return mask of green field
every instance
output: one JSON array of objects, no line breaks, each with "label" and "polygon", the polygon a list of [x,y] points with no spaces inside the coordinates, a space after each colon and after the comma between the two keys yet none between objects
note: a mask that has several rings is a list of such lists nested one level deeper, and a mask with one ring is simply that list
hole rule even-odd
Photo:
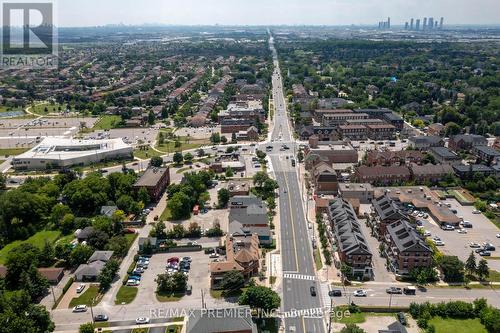
[{"label": "green field", "polygon": [[8,253],[14,248],[24,243],[28,243],[38,247],[42,248],[46,241],[53,244],[57,240],[61,234],[60,231],[40,231],[32,236],[26,240],[22,241],[15,241],[6,245],[5,247],[0,250],[0,264],[4,264],[7,258]]},{"label": "green field", "polygon": [[429,321],[429,325],[434,325],[436,333],[447,333],[451,332],[456,333],[487,333],[486,328],[481,324],[479,319],[456,319],[435,317]]},{"label": "green field", "polygon": [[182,151],[187,150],[194,149],[198,148],[202,146],[209,145],[210,143],[209,139],[195,139],[187,137],[179,137],[178,140],[180,144],[180,147],[175,147],[175,140],[170,139],[166,140],[163,144],[159,144],[155,147],[158,149],[170,153],[178,151]]},{"label": "green field", "polygon": [[97,286],[89,286],[85,289],[84,293],[79,296],[72,299],[69,305],[69,309],[77,305],[85,305],[90,306],[93,301],[93,306],[94,306],[99,303],[100,299],[98,296],[99,294],[99,287]]},{"label": "green field", "polygon": [[56,113],[61,112],[66,110],[66,105],[64,105],[56,103],[52,105],[53,104],[47,103],[42,103],[38,104],[34,104],[36,105],[33,107],[29,106],[28,109],[33,113],[40,115],[46,115],[50,113]]},{"label": "green field", "polygon": [[0,106],[0,113],[4,112],[8,112],[23,111],[23,109],[18,107],[19,108],[8,108],[4,106]]},{"label": "green field", "polygon": [[161,153],[157,151],[156,151],[150,147],[147,147],[149,148],[145,150],[141,149],[135,149],[134,152],[134,157],[142,159],[147,159],[156,156],[161,156],[167,154],[165,153]]},{"label": "green field", "polygon": [[0,156],[14,156],[19,155],[29,150],[29,148],[7,148],[5,149],[0,149]]},{"label": "green field", "polygon": [[138,288],[137,287],[127,286],[121,286],[118,292],[115,301],[115,305],[119,305],[123,303],[128,304],[132,302],[135,298],[138,292]]},{"label": "green field", "polygon": [[184,293],[163,294],[162,294],[156,293],[156,297],[159,302],[179,302],[184,295]]},{"label": "green field", "polygon": [[163,221],[167,221],[171,219],[172,218],[170,210],[167,206],[164,211],[162,213],[160,217],[160,220]]},{"label": "green field", "polygon": [[121,118],[120,116],[112,115],[105,115],[100,118],[95,124],[93,128],[95,130],[106,130],[115,128],[119,127],[120,121],[121,123]]}]

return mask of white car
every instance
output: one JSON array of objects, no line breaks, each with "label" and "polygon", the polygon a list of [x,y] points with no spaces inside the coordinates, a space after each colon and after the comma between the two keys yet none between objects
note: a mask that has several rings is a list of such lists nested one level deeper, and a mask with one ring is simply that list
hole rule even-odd
[{"label": "white car", "polygon": [[133,279],[128,279],[126,285],[129,286],[138,286],[140,285],[140,281]]},{"label": "white car", "polygon": [[467,230],[462,228],[456,231],[460,234],[467,234]]},{"label": "white car", "polygon": [[79,293],[80,293],[85,289],[86,285],[85,284],[81,284],[77,287],[76,292]]},{"label": "white car", "polygon": [[471,212],[474,214],[481,214],[481,211],[480,211],[476,209]]},{"label": "white car", "polygon": [[497,236],[495,237],[500,238],[500,233],[495,235]]},{"label": "white car", "polygon": [[85,305],[76,305],[73,309],[72,311],[75,312],[86,312],[87,310],[87,306]]},{"label": "white car", "polygon": [[[472,248],[480,248],[481,246],[481,245],[475,242],[472,242],[468,245]],[[497,235],[497,236],[498,237],[500,234]]]},{"label": "white car", "polygon": [[150,321],[150,319],[146,317],[140,317],[135,320],[136,324],[148,324]]},{"label": "white car", "polygon": [[423,235],[425,236],[423,237],[427,237],[431,236],[431,232],[427,230],[425,230]]},{"label": "white car", "polygon": [[442,241],[438,240],[434,240],[434,244],[437,246],[443,246],[446,244]]},{"label": "white car", "polygon": [[365,297],[367,296],[367,292],[365,290],[359,289],[360,290],[356,290],[353,292],[353,296],[358,297]]}]

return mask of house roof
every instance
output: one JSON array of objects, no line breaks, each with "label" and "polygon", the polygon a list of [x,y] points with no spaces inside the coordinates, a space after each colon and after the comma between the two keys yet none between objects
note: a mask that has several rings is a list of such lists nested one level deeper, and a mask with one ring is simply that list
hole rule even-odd
[{"label": "house roof", "polygon": [[400,220],[387,226],[387,231],[391,239],[393,244],[398,248],[399,252],[424,252],[431,253],[432,251],[425,242],[423,238],[416,232],[414,228],[410,226],[408,222],[404,220]]},{"label": "house roof", "polygon": [[500,156],[500,152],[499,152],[495,149],[489,146],[477,146],[473,149],[479,152],[482,152],[483,154],[491,156],[496,157]]},{"label": "house roof", "polygon": [[432,147],[431,149],[430,147],[430,152],[434,154],[443,158],[454,159],[460,159],[456,154],[447,148],[445,147]]},{"label": "house roof", "polygon": [[409,140],[410,141],[416,144],[426,144],[424,143],[431,144],[436,144],[442,142],[442,138],[438,136],[412,136],[414,137],[410,137]]},{"label": "house roof", "polygon": [[149,167],[145,172],[137,181],[134,185],[134,187],[152,187],[156,186],[165,173],[169,174],[169,168],[167,167]]},{"label": "house roof", "polygon": [[89,257],[88,263],[91,263],[97,261],[101,261],[106,262],[110,260],[113,254],[113,251],[94,251],[94,252],[90,258]]},{"label": "house roof", "polygon": [[[187,332],[192,333],[212,333],[235,332],[248,332],[257,333],[257,328],[252,319],[251,311],[249,307],[233,307],[229,309],[214,309],[209,316],[208,312],[200,310],[195,310],[193,314],[189,317],[186,325],[187,327]],[[220,312],[220,316],[216,314]]]},{"label": "house roof", "polygon": [[372,199],[372,204],[374,208],[376,213],[381,220],[395,220],[400,219],[405,217],[401,210],[401,208],[397,202],[391,198],[386,194],[378,198]]},{"label": "house roof", "polygon": [[382,176],[387,175],[404,176],[402,177],[410,176],[410,170],[405,166],[375,166],[371,167],[365,166],[361,166],[357,168],[358,175],[363,176]]},{"label": "house roof", "polygon": [[412,163],[410,167],[414,175],[420,176],[431,175],[442,175],[451,174],[453,173],[453,169],[450,165],[446,164],[442,164],[432,165],[434,164],[419,165]]},{"label": "house roof", "polygon": [[74,274],[78,277],[79,276],[86,276],[97,277],[100,273],[104,267],[106,263],[102,261],[95,261],[89,264],[83,264],[78,267]]},{"label": "house roof", "polygon": [[78,232],[77,230],[76,235],[77,233],[76,237],[79,239],[87,239],[94,230],[94,228],[90,226],[88,226]]},{"label": "house roof", "polygon": [[59,280],[60,275],[63,274],[63,268],[38,268],[38,272],[49,281],[55,281]]}]

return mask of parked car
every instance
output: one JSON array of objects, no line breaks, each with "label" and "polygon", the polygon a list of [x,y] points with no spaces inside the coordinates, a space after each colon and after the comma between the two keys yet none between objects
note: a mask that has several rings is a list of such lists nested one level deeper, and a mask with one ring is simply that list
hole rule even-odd
[{"label": "parked car", "polygon": [[81,284],[77,287],[76,292],[79,293],[80,293],[85,289],[86,285],[85,284]]},{"label": "parked car", "polygon": [[443,241],[439,240],[435,240],[434,243],[436,246],[444,246],[445,244]]},{"label": "parked car", "polygon": [[135,320],[136,324],[148,324],[150,321],[150,319],[146,317],[140,317]]},{"label": "parked car", "polygon": [[103,314],[99,314],[95,316],[94,319],[95,322],[101,322],[108,321],[108,319],[109,319],[107,315]]},{"label": "parked car", "polygon": [[480,211],[476,209],[471,212],[474,214],[481,214],[481,211]]},{"label": "parked car", "polygon": [[426,230],[425,230],[423,235],[425,236],[423,237],[427,237],[431,236],[431,235],[430,231]]},{"label": "parked car", "polygon": [[401,288],[397,287],[390,287],[386,289],[386,292],[389,294],[402,294],[402,292],[403,292]]},{"label": "parked car", "polygon": [[330,297],[338,297],[342,296],[342,293],[340,289],[332,289],[334,290],[330,290],[328,294],[329,294]]},{"label": "parked car", "polygon": [[71,311],[76,312],[86,312],[87,310],[87,306],[85,305],[76,305],[76,306],[72,308],[74,309]]},{"label": "parked car", "polygon": [[399,312],[397,315],[398,320],[402,325],[406,326],[407,324],[407,322],[405,316],[403,312]]},{"label": "parked car", "polygon": [[460,234],[467,234],[467,230],[462,228],[460,229],[459,229],[456,231]]},{"label": "parked car", "polygon": [[140,285],[140,281],[138,280],[132,279],[128,279],[126,285],[129,286],[138,286]]},{"label": "parked car", "polygon": [[209,255],[209,258],[213,259],[214,258],[219,258],[219,255],[217,253],[213,253]]},{"label": "parked car", "polygon": [[452,231],[455,230],[454,226],[450,225],[443,225],[442,228],[442,230],[448,231]]},{"label": "parked car", "polygon": [[191,285],[187,285],[186,288],[186,293],[187,295],[191,295],[192,293],[192,287]]},{"label": "parked car", "polygon": [[365,290],[361,289],[357,290],[356,289],[353,293],[353,296],[358,297],[365,297],[367,296],[367,292]]},{"label": "parked car", "polygon": [[466,228],[471,228],[473,227],[472,223],[468,221],[464,221],[462,224],[463,227]]},{"label": "parked car", "polygon": [[189,263],[192,262],[192,258],[188,256],[186,256],[182,258],[182,261],[189,262]]},{"label": "parked car", "polygon": [[494,245],[489,243],[486,243],[483,248],[484,250],[489,251],[495,251],[496,249]]},{"label": "parked car", "polygon": [[482,256],[491,256],[491,252],[483,250],[484,251],[479,252],[479,255]]},{"label": "parked car", "polygon": [[131,280],[136,280],[140,281],[141,280],[141,276],[139,275],[129,275],[128,278],[129,280],[133,279]]},{"label": "parked car", "polygon": [[481,247],[480,244],[479,244],[475,242],[472,242],[468,245],[472,248],[479,248]]}]

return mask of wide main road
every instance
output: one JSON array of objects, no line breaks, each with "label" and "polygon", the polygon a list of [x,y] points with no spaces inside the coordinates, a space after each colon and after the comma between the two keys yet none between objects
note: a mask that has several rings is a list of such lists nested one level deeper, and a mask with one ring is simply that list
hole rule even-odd
[{"label": "wide main road", "polygon": [[[321,308],[320,286],[317,282],[314,267],[311,241],[309,237],[296,169],[291,163],[296,144],[293,139],[291,134],[277,55],[271,35],[270,40],[270,47],[273,54],[274,65],[273,84],[273,97],[275,106],[274,125],[271,137],[273,149],[269,154],[276,179],[279,185],[280,196],[279,200],[280,214],[280,230],[282,267],[283,271],[282,298],[282,309],[285,313],[284,323],[286,332],[301,332],[320,333],[325,331],[323,318],[318,315]],[[290,146],[290,150],[280,151],[282,145]],[[311,296],[311,287],[315,288],[317,295]]]}]

